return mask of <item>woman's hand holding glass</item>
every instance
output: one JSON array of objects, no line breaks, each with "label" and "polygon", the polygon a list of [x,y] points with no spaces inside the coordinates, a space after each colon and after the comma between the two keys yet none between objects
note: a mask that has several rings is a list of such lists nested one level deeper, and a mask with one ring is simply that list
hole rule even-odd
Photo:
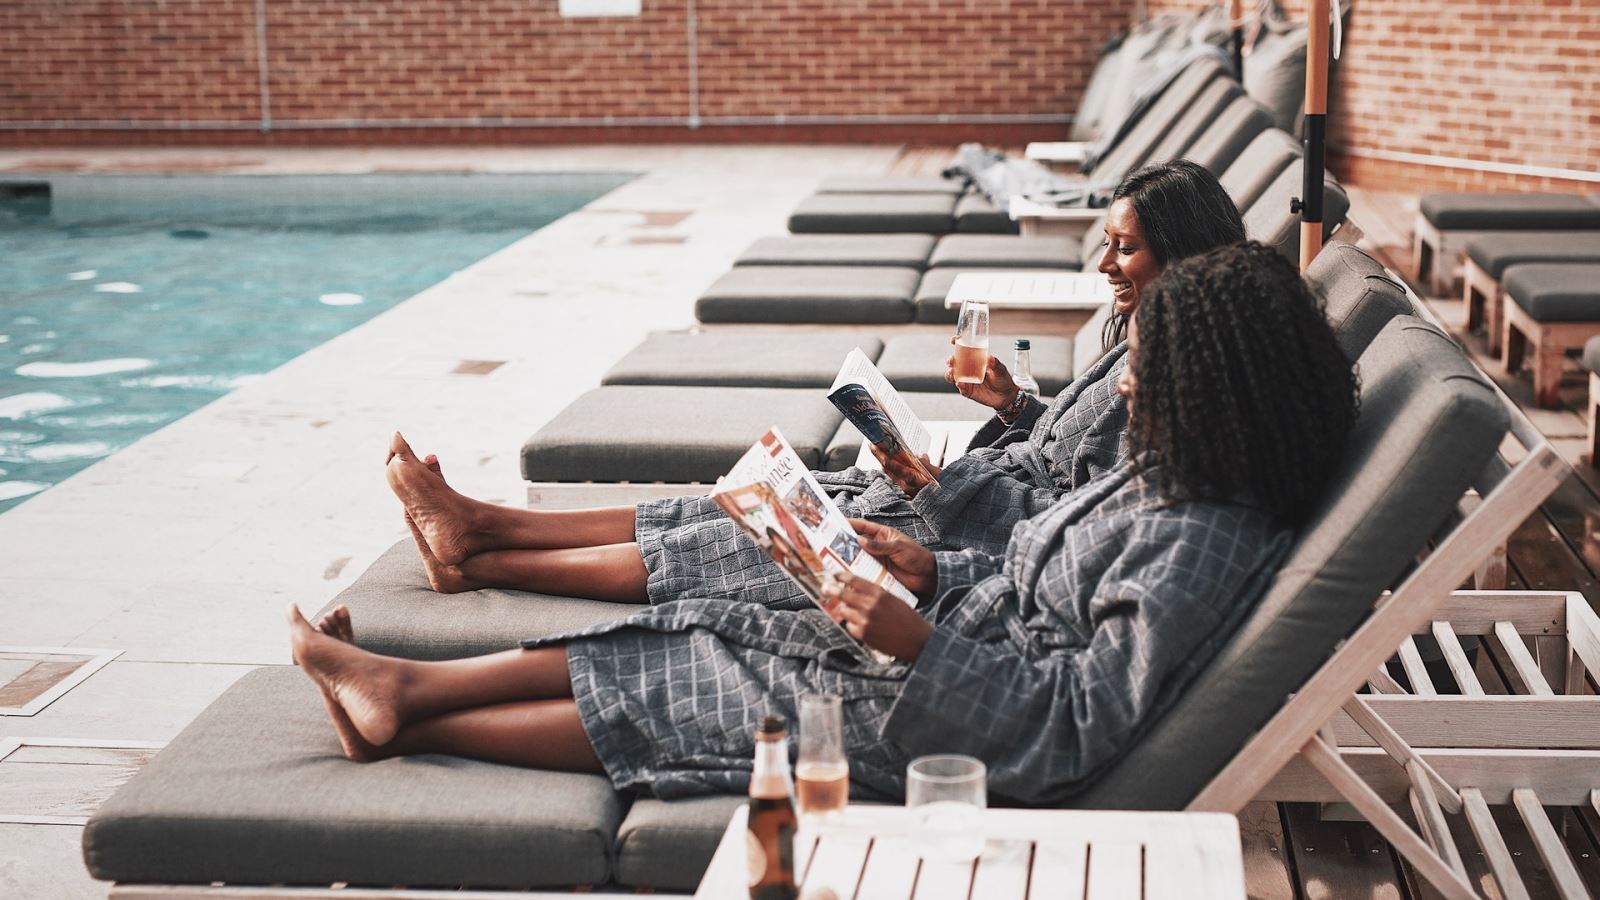
[{"label": "woman's hand holding glass", "polygon": [[[953,354],[947,360],[945,380],[955,385],[961,395],[996,410],[1002,410],[1008,407],[1015,398],[1018,388],[1007,367],[991,354],[984,375],[982,383],[961,383],[956,381],[955,370],[955,358]],[[950,341],[953,346],[957,340],[953,336]]]},{"label": "woman's hand holding glass", "polygon": [[903,458],[886,456],[876,444],[869,444],[872,452],[887,477],[908,497],[915,497],[918,492],[932,482],[928,475],[936,478],[942,470],[933,464],[927,454],[923,454],[919,457],[927,472],[926,474],[905,462]]}]

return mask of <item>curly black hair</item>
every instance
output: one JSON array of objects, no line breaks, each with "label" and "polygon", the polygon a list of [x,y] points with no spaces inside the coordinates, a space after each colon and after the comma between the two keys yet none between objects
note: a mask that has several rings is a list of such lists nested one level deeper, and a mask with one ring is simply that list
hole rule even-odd
[{"label": "curly black hair", "polygon": [[[1112,202],[1125,199],[1130,202],[1149,250],[1163,266],[1226,245],[1245,241],[1246,235],[1240,212],[1215,175],[1197,163],[1182,159],[1143,167],[1128,175],[1113,193]],[[1104,348],[1108,350],[1125,337],[1128,317],[1114,313],[1107,321],[1102,336]]]},{"label": "curly black hair", "polygon": [[1135,386],[1128,440],[1136,459],[1156,478],[1159,489],[1170,500],[1205,499],[1247,503],[1264,509],[1282,525],[1302,525],[1335,471],[1358,413],[1358,386],[1352,364],[1339,346],[1321,303],[1290,264],[1271,248],[1251,240],[1173,263],[1144,292],[1136,316],[1135,349],[1130,363]]}]

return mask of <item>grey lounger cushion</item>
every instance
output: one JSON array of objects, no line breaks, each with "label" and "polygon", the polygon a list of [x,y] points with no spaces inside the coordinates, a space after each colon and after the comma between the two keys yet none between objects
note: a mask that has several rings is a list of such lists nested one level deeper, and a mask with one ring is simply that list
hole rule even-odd
[{"label": "grey lounger cushion", "polygon": [[696,317],[700,322],[891,324],[910,322],[915,312],[911,301],[921,274],[916,269],[857,266],[738,266],[714,282],[696,302]]},{"label": "grey lounger cushion", "polygon": [[[904,391],[901,395],[917,416],[924,421],[985,421],[993,415],[993,411],[956,393],[953,385],[943,384],[943,390],[926,392]],[[840,425],[827,447],[825,469],[841,470],[854,465],[859,455],[863,439],[858,430],[847,421]]]},{"label": "grey lounger cushion", "polygon": [[1243,83],[1248,94],[1271,112],[1278,128],[1288,132],[1294,131],[1300,123],[1303,106],[1307,65],[1307,31],[1302,27],[1283,32],[1265,30],[1256,41],[1244,66]]},{"label": "grey lounger cushion", "polygon": [[487,589],[456,594],[441,594],[431,591],[414,542],[409,537],[390,548],[350,585],[319,611],[318,616],[340,604],[349,607],[357,645],[387,655],[426,660],[455,659],[517,648],[520,638],[548,636],[614,620],[637,610],[633,605],[509,590]]},{"label": "grey lounger cushion", "polygon": [[1238,97],[1229,104],[1212,124],[1182,153],[1182,157],[1198,163],[1219,176],[1240,156],[1249,145],[1272,126],[1271,114],[1258,103],[1248,97]]},{"label": "grey lounger cushion", "polygon": [[1362,391],[1360,416],[1343,467],[1265,596],[1230,642],[1147,733],[1075,802],[1083,807],[1181,810],[1329,656],[1334,646],[1368,616],[1378,595],[1401,575],[1493,455],[1507,428],[1508,416],[1500,398],[1449,337],[1412,316],[1393,319],[1359,360]]},{"label": "grey lounger cushion", "polygon": [[758,265],[801,265],[906,267],[920,270],[924,268],[935,243],[935,237],[925,234],[873,235],[839,235],[803,234],[766,237],[758,240],[739,255],[735,262],[735,266]]},{"label": "grey lounger cushion", "polygon": [[1582,351],[1582,365],[1588,372],[1600,373],[1600,336],[1596,336],[1589,339],[1585,344]]},{"label": "grey lounger cushion", "polygon": [[1248,210],[1293,160],[1301,158],[1303,152],[1298,141],[1284,131],[1273,128],[1263,132],[1250,142],[1240,154],[1219,176],[1219,181],[1241,212]]},{"label": "grey lounger cushion", "polygon": [[574,482],[716,482],[769,427],[777,424],[801,460],[811,468],[821,467],[824,451],[843,418],[819,389],[689,387],[683,386],[604,386],[585,393],[529,439],[522,449],[522,473],[529,481]]},{"label": "grey lounger cushion", "polygon": [[[1299,264],[1300,224],[1299,215],[1290,211],[1290,200],[1300,195],[1302,188],[1302,160],[1294,159],[1242,215],[1247,236],[1275,248],[1295,265]],[[1329,174],[1324,183],[1324,203],[1323,234],[1325,239],[1344,220],[1349,208],[1349,200],[1344,188]]]},{"label": "grey lounger cushion", "polygon": [[864,176],[832,176],[823,180],[817,190],[817,194],[882,194],[895,193],[960,195],[966,192],[966,186],[962,180],[931,176],[868,175]]},{"label": "grey lounger cushion", "polygon": [[[886,342],[884,351],[875,364],[898,391],[947,392],[954,389],[944,378],[945,362],[952,352],[949,335],[916,333],[891,336]],[[1013,343],[1016,337],[1027,337],[1031,340],[1030,360],[1034,377],[1040,382],[1042,396],[1052,397],[1071,381],[1073,369],[1073,341],[1068,338],[1047,335],[997,334],[990,338],[991,351],[1010,368],[1015,354]]]},{"label": "grey lounger cushion", "polygon": [[846,355],[857,346],[874,361],[882,351],[883,342],[872,334],[848,330],[829,330],[796,335],[774,329],[714,329],[698,333],[655,332],[612,367],[601,380],[603,385],[685,385],[739,387],[826,387],[831,385]]},{"label": "grey lounger cushion", "polygon": [[327,885],[339,881],[378,885],[507,887],[599,884],[608,881],[614,836],[623,814],[617,797],[604,777],[516,768],[431,754],[358,765],[344,758],[316,688],[297,668],[269,667],[249,673],[228,690],[97,811],[82,836],[88,871],[98,879],[140,883],[212,883]]},{"label": "grey lounger cushion", "polygon": [[1424,217],[1437,228],[1461,230],[1560,230],[1600,228],[1600,205],[1580,195],[1549,193],[1486,193],[1453,192],[1424,194],[1419,203]]},{"label": "grey lounger cushion", "polygon": [[816,194],[802,201],[787,221],[789,230],[795,233],[907,233],[944,234],[953,230],[956,194],[889,193],[885,194]]},{"label": "grey lounger cushion", "polygon": [[929,260],[929,268],[950,268],[1063,269],[1076,270],[1080,265],[1081,243],[1065,236],[1031,236],[959,234],[944,237],[939,240]]},{"label": "grey lounger cushion", "polygon": [[1306,277],[1314,292],[1323,299],[1328,318],[1346,355],[1356,360],[1392,318],[1403,315],[1413,315],[1414,311],[1403,287],[1392,279],[1381,264],[1353,245],[1342,242],[1334,242],[1325,246],[1306,272]]},{"label": "grey lounger cushion", "polygon": [[1477,266],[1492,278],[1499,280],[1509,266],[1527,263],[1584,262],[1600,262],[1600,229],[1592,231],[1523,232],[1493,233],[1480,236],[1468,242],[1465,248],[1467,254]]},{"label": "grey lounger cushion", "polygon": [[1600,264],[1568,263],[1532,263],[1512,266],[1504,271],[1503,284],[1507,296],[1532,318],[1540,322],[1581,322],[1600,321]]},{"label": "grey lounger cushion", "polygon": [[625,886],[691,891],[699,884],[734,811],[748,802],[743,796],[710,796],[670,802],[649,798],[635,800],[618,830],[615,864],[615,879]]},{"label": "grey lounger cushion", "polygon": [[955,232],[966,234],[1016,234],[1020,226],[1004,211],[995,206],[986,196],[980,193],[971,193],[961,198],[955,209]]}]

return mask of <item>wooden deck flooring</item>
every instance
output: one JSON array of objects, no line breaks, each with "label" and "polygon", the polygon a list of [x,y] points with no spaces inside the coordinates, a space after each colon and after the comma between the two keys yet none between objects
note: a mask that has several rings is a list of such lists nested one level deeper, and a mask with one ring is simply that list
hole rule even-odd
[{"label": "wooden deck flooring", "polygon": [[[1586,431],[1583,412],[1588,390],[1575,365],[1562,390],[1563,409],[1542,411],[1533,407],[1531,381],[1526,372],[1509,377],[1487,353],[1483,336],[1461,333],[1464,314],[1459,296],[1452,298],[1424,297],[1431,309],[1452,330],[1476,364],[1510,396],[1574,467],[1573,473],[1551,499],[1517,531],[1509,548],[1510,588],[1578,590],[1600,610],[1600,473],[1581,458]],[[1313,804],[1252,804],[1239,816],[1249,894],[1255,900],[1366,900],[1433,900],[1440,897],[1365,821],[1345,821]],[[1364,236],[1357,242],[1423,294],[1410,268],[1411,226],[1417,207],[1417,196],[1351,188],[1351,215]],[[1565,807],[1548,809],[1590,893],[1600,897],[1600,817],[1591,809]],[[1495,815],[1532,898],[1557,897],[1557,891],[1526,830],[1513,810],[1495,807]],[[1486,898],[1502,897],[1463,818],[1448,817],[1472,880]],[[907,175],[937,175],[953,157],[950,147],[916,147],[905,150],[891,171]],[[1505,694],[1507,662],[1487,644],[1479,654],[1478,673],[1486,691]],[[1440,692],[1454,692],[1454,685],[1439,684]],[[1020,148],[1002,148],[1009,154],[1020,154]],[[1396,809],[1409,821],[1410,809]]]}]

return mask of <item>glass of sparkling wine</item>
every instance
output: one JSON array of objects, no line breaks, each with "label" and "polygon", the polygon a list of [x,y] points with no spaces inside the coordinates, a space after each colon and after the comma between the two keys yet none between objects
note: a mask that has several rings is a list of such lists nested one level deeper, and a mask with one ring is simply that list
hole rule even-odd
[{"label": "glass of sparkling wine", "polygon": [[966,299],[962,304],[958,322],[954,358],[954,370],[957,383],[979,384],[983,382],[989,358],[989,310],[986,302]]},{"label": "glass of sparkling wine", "polygon": [[847,802],[849,787],[848,765],[844,751],[840,698],[832,695],[806,694],[800,698],[800,743],[795,772],[797,794],[801,813],[809,818],[827,817],[843,809]]},{"label": "glass of sparkling wine", "polygon": [[986,804],[986,767],[980,760],[964,755],[936,755],[917,758],[908,765],[906,804],[914,818],[912,832],[913,844],[924,859],[957,862],[971,861],[982,853],[985,841],[980,819]]}]

